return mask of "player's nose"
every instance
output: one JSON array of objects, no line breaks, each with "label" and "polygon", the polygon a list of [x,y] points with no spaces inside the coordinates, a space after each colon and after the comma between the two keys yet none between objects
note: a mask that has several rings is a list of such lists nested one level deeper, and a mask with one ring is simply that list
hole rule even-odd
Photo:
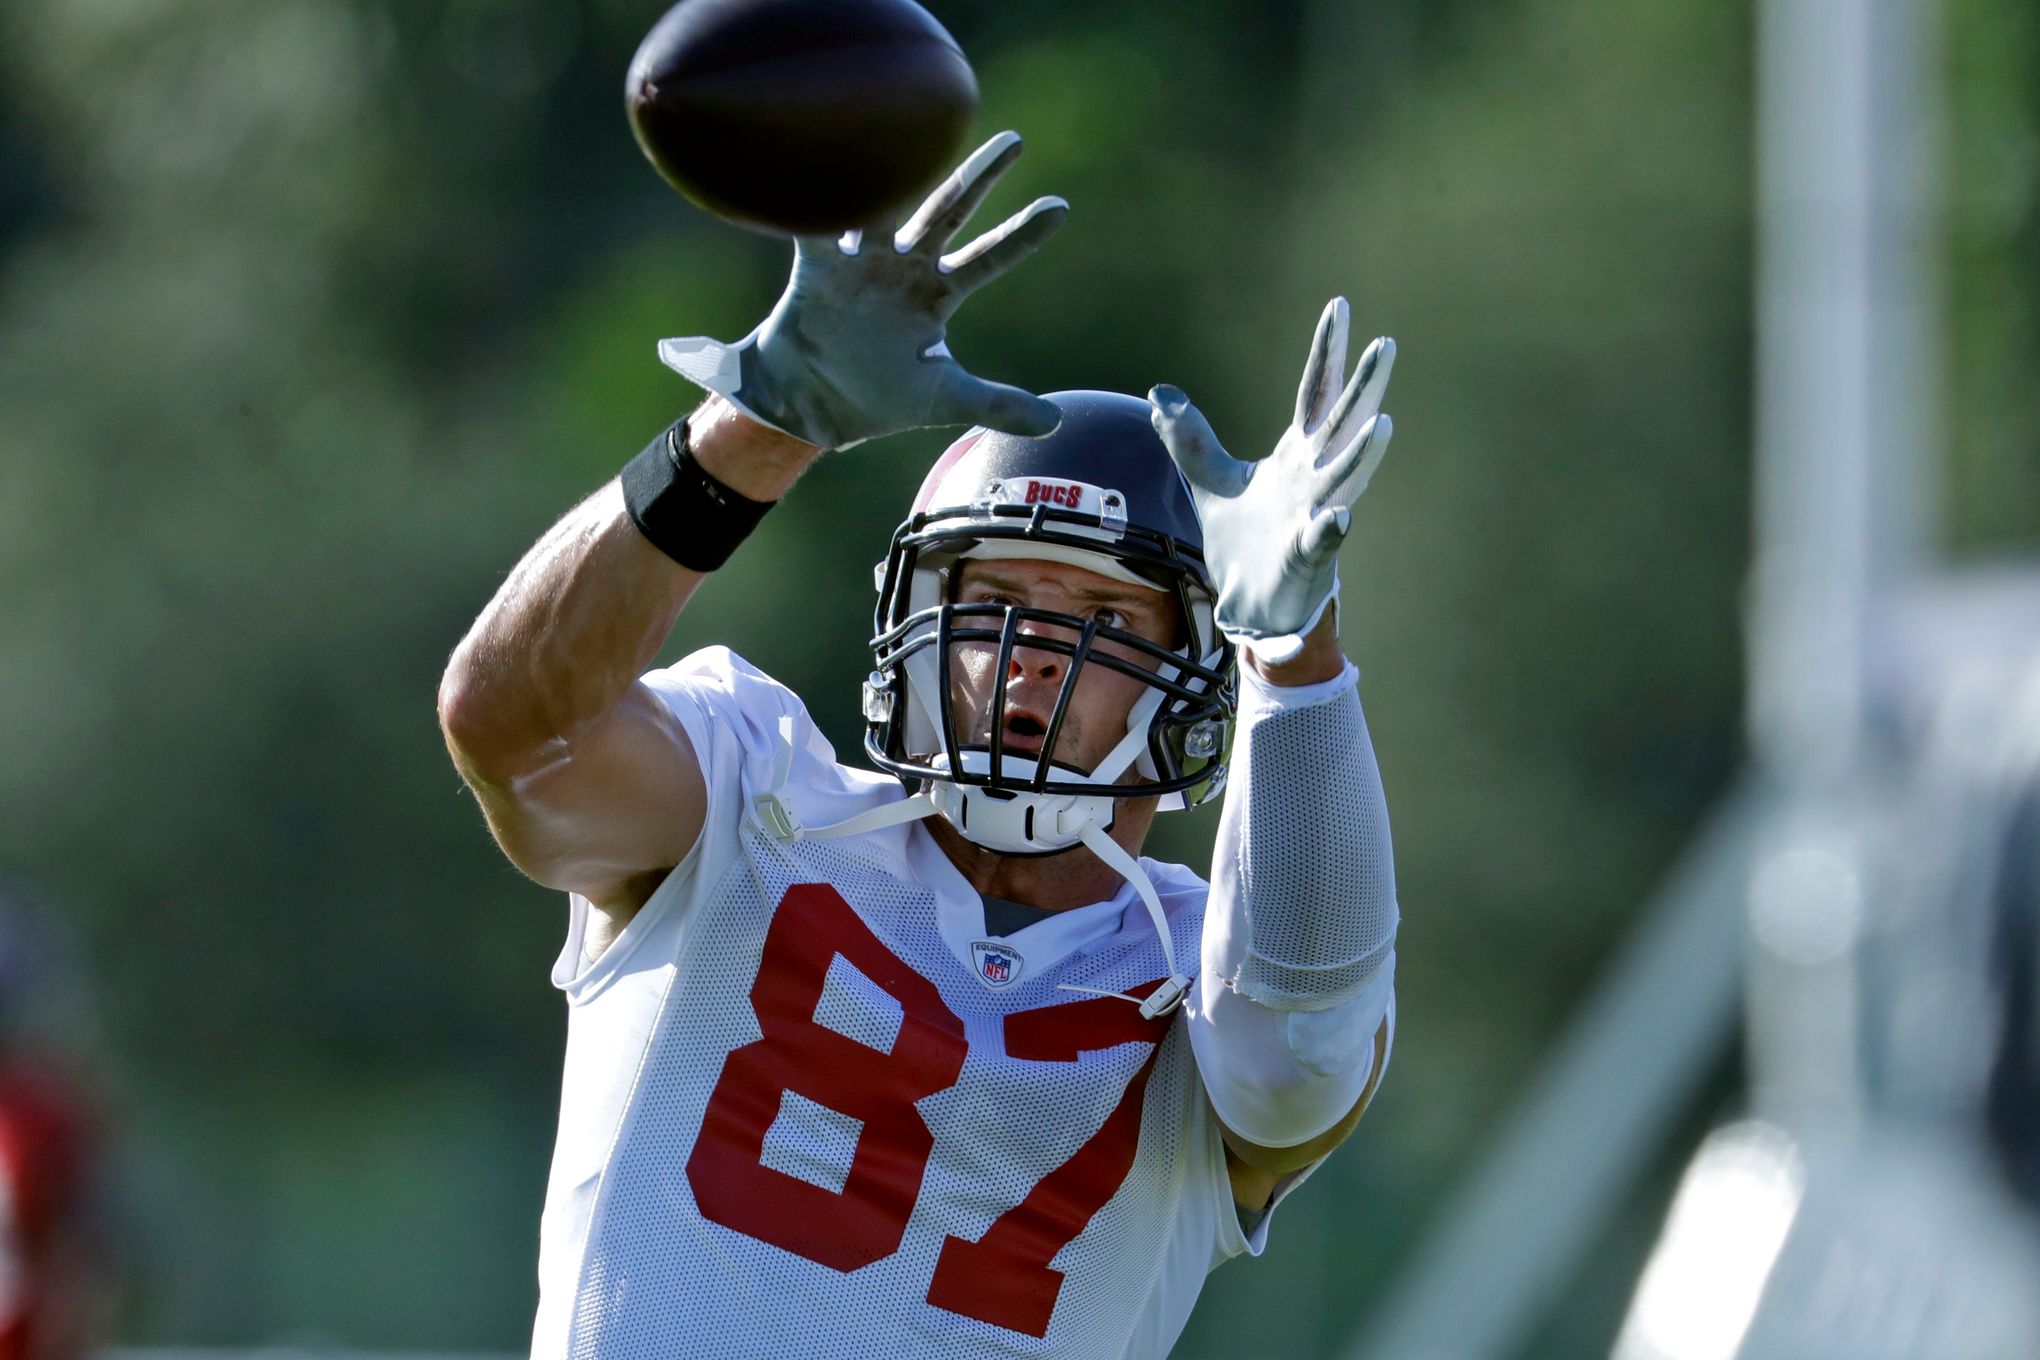
[{"label": "player's nose", "polygon": [[1017,635],[1009,657],[1008,670],[1008,681],[1024,679],[1054,679],[1062,674],[1069,659],[1066,654],[1049,646],[1041,645],[1040,636],[1045,630],[1030,628],[1023,630]]},{"label": "player's nose", "polygon": [[1009,663],[1008,674],[1010,680],[1032,679],[1053,680],[1061,674],[1066,659],[1058,653],[1039,648],[1016,644]]}]

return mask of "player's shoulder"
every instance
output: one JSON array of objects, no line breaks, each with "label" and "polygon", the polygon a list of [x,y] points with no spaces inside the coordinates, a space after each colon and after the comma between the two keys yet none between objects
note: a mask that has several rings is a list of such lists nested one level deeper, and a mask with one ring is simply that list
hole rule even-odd
[{"label": "player's shoulder", "polygon": [[804,702],[792,689],[726,646],[716,645],[698,649],[670,665],[643,675],[643,683],[685,722],[697,717],[729,732],[746,752],[770,751],[790,719],[796,740],[821,739]]},{"label": "player's shoulder", "polygon": [[647,672],[642,679],[663,697],[711,698],[722,707],[777,713],[792,711],[806,712],[804,704],[790,688],[727,646],[714,645],[697,649],[664,668]]},{"label": "player's shoulder", "polygon": [[694,651],[669,666],[646,674],[643,682],[681,719],[711,775],[726,765],[740,767],[746,783],[810,786],[825,791],[853,792],[875,783],[896,790],[895,780],[842,765],[799,694],[729,647],[716,645]]}]

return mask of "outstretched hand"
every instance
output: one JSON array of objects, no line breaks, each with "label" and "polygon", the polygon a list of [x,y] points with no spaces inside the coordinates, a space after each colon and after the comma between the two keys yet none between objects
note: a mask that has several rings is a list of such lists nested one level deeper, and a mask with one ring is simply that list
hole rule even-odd
[{"label": "outstretched hand", "polygon": [[1258,657],[1278,664],[1295,656],[1336,592],[1338,550],[1350,525],[1350,506],[1365,489],[1392,436],[1392,420],[1379,410],[1395,357],[1395,342],[1383,336],[1365,350],[1349,380],[1344,374],[1350,314],[1345,298],[1333,298],[1320,319],[1299,390],[1293,420],[1271,453],[1256,463],[1237,460],[1225,450],[1201,412],[1175,386],[1161,385],[1150,391],[1153,424],[1190,487],[1203,526],[1207,561],[1218,592],[1215,621],[1233,641],[1252,644]]},{"label": "outstretched hand", "polygon": [[1020,136],[1008,130],[989,140],[950,175],[902,226],[888,221],[839,237],[796,237],[794,269],[786,290],[768,318],[742,341],[729,344],[706,337],[667,339],[658,345],[662,362],[766,424],[824,448],[843,448],[884,434],[924,426],[975,424],[1022,435],[1046,434],[1061,418],[1055,405],[1023,389],[979,379],[956,362],[946,344],[946,323],[966,297],[1012,268],[1041,245],[1066,219],[1069,205],[1058,197],[1044,197],[956,251],[944,251],[1020,152]]}]

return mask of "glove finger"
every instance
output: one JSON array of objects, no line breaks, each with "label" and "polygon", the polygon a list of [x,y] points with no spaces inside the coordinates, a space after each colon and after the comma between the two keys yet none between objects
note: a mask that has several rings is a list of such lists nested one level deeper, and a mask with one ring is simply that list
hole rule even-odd
[{"label": "glove finger", "polygon": [[1345,297],[1334,297],[1328,303],[1319,321],[1297,397],[1294,420],[1296,427],[1308,433],[1315,430],[1323,418],[1345,374],[1345,362],[1350,322],[1350,309]]},{"label": "glove finger", "polygon": [[1318,506],[1348,506],[1363,493],[1386,452],[1393,433],[1393,420],[1384,412],[1368,422],[1350,443],[1318,469],[1313,482],[1312,502]]},{"label": "glove finger", "polygon": [[1010,130],[999,133],[976,150],[941,183],[893,238],[895,249],[903,253],[911,251],[930,253],[941,250],[972,214],[1020,152],[1021,137]]},{"label": "glove finger", "polygon": [[731,397],[741,386],[740,347],[728,345],[708,336],[665,338],[658,343],[658,354],[664,364],[704,389]]},{"label": "glove finger", "polygon": [[1330,506],[1319,511],[1300,534],[1298,541],[1298,552],[1305,563],[1315,567],[1336,556],[1350,525],[1350,512],[1345,506]]},{"label": "glove finger", "polygon": [[1244,481],[1243,470],[1222,446],[1203,415],[1179,388],[1164,383],[1150,390],[1151,421],[1171,457],[1192,488],[1223,495],[1232,495]]},{"label": "glove finger", "polygon": [[977,425],[1021,436],[1042,436],[1055,429],[1062,419],[1061,409],[1051,402],[1021,388],[980,379],[952,363],[930,412],[932,423]]},{"label": "glove finger", "polygon": [[1363,354],[1337,405],[1324,424],[1329,433],[1327,442],[1336,443],[1343,439],[1347,426],[1372,420],[1379,411],[1396,354],[1395,342],[1390,337],[1379,337],[1371,344]]},{"label": "glove finger", "polygon": [[948,274],[953,292],[959,295],[971,293],[1006,272],[1041,246],[1068,219],[1068,202],[1058,197],[1042,197],[956,253],[941,257],[940,266]]}]

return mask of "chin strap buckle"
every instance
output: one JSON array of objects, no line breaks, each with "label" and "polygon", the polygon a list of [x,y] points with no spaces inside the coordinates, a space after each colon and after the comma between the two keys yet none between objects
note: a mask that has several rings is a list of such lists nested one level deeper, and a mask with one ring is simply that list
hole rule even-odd
[{"label": "chin strap buckle", "polygon": [[754,799],[754,810],[759,822],[774,838],[784,842],[797,842],[803,838],[804,829],[798,818],[777,794],[767,793]]},{"label": "chin strap buckle", "polygon": [[1140,1013],[1143,1019],[1153,1019],[1170,1014],[1182,1004],[1191,980],[1177,973],[1139,1002]]}]

